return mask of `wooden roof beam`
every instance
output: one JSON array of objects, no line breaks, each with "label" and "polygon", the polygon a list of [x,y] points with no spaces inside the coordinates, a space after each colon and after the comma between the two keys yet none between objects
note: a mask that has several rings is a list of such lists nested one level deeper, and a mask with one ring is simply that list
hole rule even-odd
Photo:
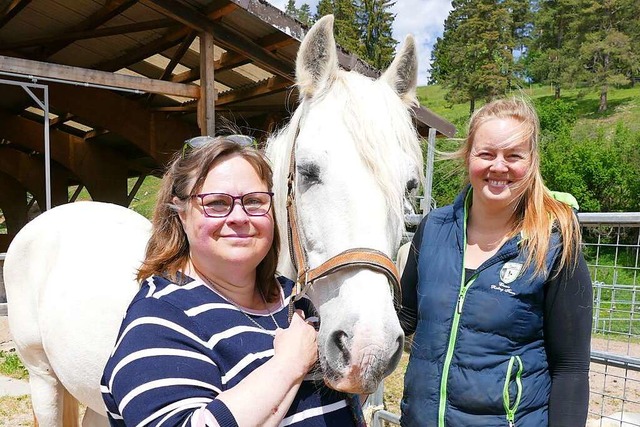
[{"label": "wooden roof beam", "polygon": [[71,43],[79,40],[90,39],[115,35],[132,33],[153,30],[170,26],[174,21],[170,19],[160,19],[149,21],[90,30],[70,32],[65,32],[61,34],[25,40],[3,45],[1,50],[6,51],[16,49],[47,46],[63,42],[66,43]]},{"label": "wooden roof beam", "polygon": [[208,16],[184,4],[169,0],[140,0],[143,2],[163,14],[185,24],[196,30],[212,34],[217,44],[226,49],[244,51],[248,57],[273,74],[279,75],[285,77],[290,77],[292,73],[292,65],[283,61],[261,46],[257,44],[243,34],[234,30],[227,28],[220,22],[215,25]]},{"label": "wooden roof beam", "polygon": [[[166,32],[163,36],[158,39],[126,52],[121,56],[98,64],[92,67],[103,71],[116,71],[141,61],[148,57],[176,46],[193,30],[189,27],[178,24]],[[236,4],[228,4],[220,8],[215,8],[218,2],[214,2],[209,7],[210,11],[205,15],[210,19],[214,21],[225,16],[238,8]]]},{"label": "wooden roof beam", "polygon": [[[220,59],[215,61],[214,65],[216,73],[227,70],[252,62],[247,56],[233,51],[227,51],[221,55]],[[264,49],[273,52],[280,48],[288,46],[297,42],[296,40],[282,33],[276,32],[262,38],[255,43],[259,45]],[[192,69],[176,75],[172,77],[172,81],[181,83],[193,81],[199,79],[199,66]]]},{"label": "wooden roof beam", "polygon": [[257,106],[245,105],[231,104],[227,104],[222,106],[216,106],[216,111],[220,111],[249,112],[261,113],[270,112],[283,112],[283,104],[269,105],[261,105]]},{"label": "wooden roof beam", "polygon": [[50,104],[59,110],[75,114],[87,123],[92,123],[94,129],[105,129],[129,141],[143,153],[151,157],[159,164],[164,164],[173,152],[181,147],[184,140],[198,134],[197,130],[193,125],[168,116],[164,113],[158,113],[151,111],[138,102],[125,98],[110,91],[51,83],[49,87]]},{"label": "wooden roof beam", "polygon": [[162,77],[161,75],[160,80],[171,80],[170,78],[174,70],[180,61],[187,51],[197,35],[195,31],[189,34],[183,41],[175,53],[171,58],[169,63],[163,72]]},{"label": "wooden roof beam", "polygon": [[172,19],[173,19],[200,32],[212,32],[213,24],[206,15],[184,3],[177,2],[174,0],[140,0],[141,3]]},{"label": "wooden roof beam", "polygon": [[[196,31],[193,31],[184,39],[180,45],[163,71],[159,79],[161,80],[170,81],[173,71],[189,48],[191,44],[195,39],[196,35]],[[149,94],[146,100],[147,104],[151,103],[156,94]]]},{"label": "wooden roof beam", "polygon": [[199,86],[176,83],[133,76],[129,76],[107,72],[22,59],[0,56],[0,70],[7,72],[52,79],[62,80],[69,82],[87,83],[136,90],[153,93],[159,93],[197,99],[200,95]]},{"label": "wooden roof beam", "polygon": [[[64,29],[66,33],[74,32],[78,32],[96,29],[97,28],[123,12],[138,2],[135,0],[108,0],[105,5],[85,20],[69,28]],[[48,59],[56,53],[69,45],[73,41],[65,41],[48,46],[42,50],[39,56],[40,59]]]},{"label": "wooden roof beam", "polygon": [[2,11],[0,11],[0,28],[1,28],[12,19],[32,1],[30,0],[10,0],[6,5]]},{"label": "wooden roof beam", "polygon": [[292,87],[292,84],[290,80],[279,76],[275,76],[267,80],[262,84],[249,88],[230,91],[219,95],[216,101],[216,106],[225,107],[223,106],[239,102],[245,102],[250,100],[284,91]]},{"label": "wooden roof beam", "polygon": [[92,67],[98,70],[114,72],[123,68],[127,68],[131,65],[141,61],[157,53],[163,51],[180,44],[185,37],[193,30],[178,24],[173,26],[161,37],[142,46],[138,46],[125,52],[121,56],[99,63]]}]

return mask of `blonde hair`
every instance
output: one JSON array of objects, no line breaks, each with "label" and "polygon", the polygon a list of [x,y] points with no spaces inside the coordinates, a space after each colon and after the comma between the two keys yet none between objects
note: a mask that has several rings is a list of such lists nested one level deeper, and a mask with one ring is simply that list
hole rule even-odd
[{"label": "blonde hair", "polygon": [[[225,137],[217,137],[199,147],[176,153],[170,162],[163,177],[152,219],[152,234],[147,246],[145,259],[137,274],[137,280],[141,281],[153,275],[161,275],[177,283],[183,282],[178,273],[185,268],[189,259],[189,243],[178,214],[184,206],[201,188],[209,171],[224,158],[234,155],[238,155],[251,164],[262,181],[267,184],[268,192],[273,190],[272,170],[265,157],[256,149],[250,146],[245,146]],[[267,254],[256,268],[256,285],[268,301],[272,302],[280,297],[280,287],[275,277],[279,251],[280,239],[274,210],[272,210],[274,225],[273,241]],[[174,203],[175,198],[180,199],[180,204]]]},{"label": "blonde hair", "polygon": [[468,134],[462,147],[457,151],[445,157],[462,160],[467,172],[474,139],[479,128],[488,121],[496,119],[513,119],[520,123],[519,131],[504,143],[524,140],[529,142],[529,154],[530,166],[525,177],[520,181],[519,196],[511,222],[510,237],[522,231],[523,236],[522,247],[526,252],[525,268],[532,264],[536,275],[547,274],[545,259],[550,246],[550,237],[554,228],[559,231],[562,242],[562,251],[558,267],[558,272],[566,265],[575,266],[581,239],[580,227],[575,214],[570,206],[555,199],[544,185],[540,170],[539,137],[539,120],[534,108],[528,101],[519,98],[494,100],[474,112],[470,120]]}]

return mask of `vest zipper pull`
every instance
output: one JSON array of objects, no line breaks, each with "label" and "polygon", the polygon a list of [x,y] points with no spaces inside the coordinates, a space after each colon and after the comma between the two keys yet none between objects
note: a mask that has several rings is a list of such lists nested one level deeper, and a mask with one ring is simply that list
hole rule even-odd
[{"label": "vest zipper pull", "polygon": [[509,427],[515,427],[515,422],[511,421],[509,421]]},{"label": "vest zipper pull", "polygon": [[460,314],[462,313],[462,308],[464,300],[464,294],[460,294],[458,299],[457,306],[457,313]]}]

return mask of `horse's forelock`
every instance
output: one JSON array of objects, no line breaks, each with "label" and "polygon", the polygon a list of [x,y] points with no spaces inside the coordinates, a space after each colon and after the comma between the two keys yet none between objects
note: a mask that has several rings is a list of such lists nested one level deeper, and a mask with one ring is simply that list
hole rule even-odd
[{"label": "horse's forelock", "polygon": [[390,208],[396,218],[399,228],[403,223],[403,203],[405,195],[406,176],[401,175],[403,171],[400,165],[403,161],[412,163],[407,167],[414,168],[422,175],[422,154],[409,108],[384,81],[372,81],[365,77],[342,72],[342,78],[337,80],[335,90],[346,97],[344,117],[365,163],[375,177],[387,200]]}]

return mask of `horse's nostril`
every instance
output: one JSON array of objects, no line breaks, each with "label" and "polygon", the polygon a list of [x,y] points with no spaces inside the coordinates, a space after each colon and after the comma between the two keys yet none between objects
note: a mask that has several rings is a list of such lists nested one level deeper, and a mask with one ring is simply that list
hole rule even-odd
[{"label": "horse's nostril", "polygon": [[336,359],[341,361],[344,366],[347,366],[350,362],[350,353],[348,349],[348,336],[343,330],[339,330],[332,333],[329,343],[332,350],[336,353],[335,356]]},{"label": "horse's nostril", "polygon": [[384,373],[384,377],[388,376],[394,371],[398,364],[402,355],[404,346],[404,334],[400,334],[396,341],[397,347],[395,350],[388,363]]}]

